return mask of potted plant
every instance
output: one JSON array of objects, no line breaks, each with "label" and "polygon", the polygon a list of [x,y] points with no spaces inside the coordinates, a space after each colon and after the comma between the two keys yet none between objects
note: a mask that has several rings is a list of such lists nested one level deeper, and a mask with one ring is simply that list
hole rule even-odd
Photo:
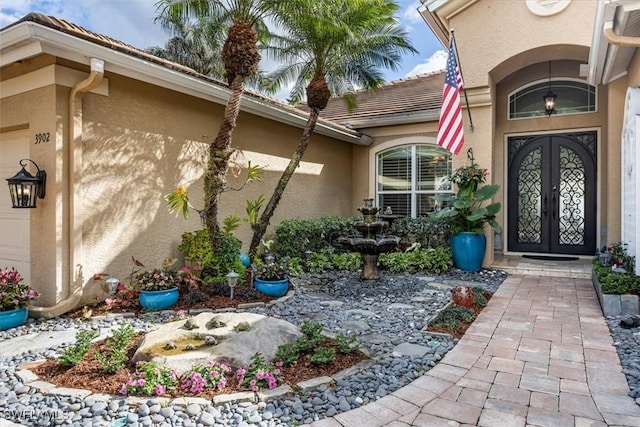
[{"label": "potted plant", "polygon": [[489,185],[478,187],[486,181],[487,171],[475,164],[457,168],[450,181],[458,186],[458,192],[454,194],[444,194],[435,196],[437,200],[446,202],[446,208],[429,214],[430,218],[448,221],[453,233],[451,237],[451,248],[455,266],[466,271],[477,271],[481,268],[486,248],[486,238],[484,234],[484,229],[487,224],[494,228],[498,226],[495,218],[501,207],[501,203],[497,202],[487,204],[495,195],[499,189],[499,185]]},{"label": "potted plant", "polygon": [[274,261],[262,263],[257,265],[255,273],[254,286],[256,290],[268,296],[279,297],[283,296],[288,291],[288,270],[286,266],[274,260]]},{"label": "potted plant", "polygon": [[31,300],[37,297],[38,293],[23,282],[23,279],[15,268],[10,268],[0,269],[0,330],[5,330],[19,326],[25,323],[28,316],[27,306]]},{"label": "potted plant", "polygon": [[180,281],[179,273],[172,267],[175,261],[171,259],[166,259],[163,263],[162,268],[144,271],[136,276],[137,286],[139,293],[139,300],[142,307],[151,310],[162,310],[170,308],[177,303],[179,296],[178,286]]}]

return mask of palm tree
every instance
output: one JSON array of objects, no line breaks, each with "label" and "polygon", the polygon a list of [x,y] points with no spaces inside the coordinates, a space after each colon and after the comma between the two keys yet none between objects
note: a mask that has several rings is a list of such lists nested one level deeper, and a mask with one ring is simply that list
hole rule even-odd
[{"label": "palm tree", "polygon": [[284,7],[288,9],[275,14],[274,19],[280,30],[280,34],[272,34],[266,51],[278,61],[287,64],[271,74],[271,90],[275,92],[282,85],[293,81],[294,85],[290,92],[290,101],[294,103],[300,102],[305,94],[310,113],[297,148],[287,167],[283,172],[277,185],[258,222],[252,225],[254,232],[250,248],[250,255],[255,253],[289,181],[300,162],[309,144],[320,113],[326,107],[331,95],[343,95],[349,109],[355,108],[355,101],[352,93],[356,88],[375,89],[384,81],[380,68],[398,69],[402,53],[417,53],[408,40],[407,32],[399,26],[395,15],[399,6],[391,0],[291,0]]},{"label": "palm tree", "polygon": [[194,21],[182,19],[176,15],[160,16],[155,20],[172,36],[163,47],[152,47],[146,50],[154,55],[189,67],[201,74],[218,79],[223,79],[225,71],[221,53],[226,33],[223,23],[218,21],[223,17],[219,15],[198,18]]},{"label": "palm tree", "polygon": [[225,27],[227,35],[223,46],[221,55],[224,65],[225,75],[230,91],[223,118],[216,137],[209,147],[207,167],[204,177],[204,206],[202,214],[211,238],[212,249],[216,250],[220,247],[221,233],[217,217],[220,195],[227,185],[227,172],[229,159],[233,151],[230,146],[232,135],[240,109],[240,102],[246,80],[257,74],[260,55],[257,45],[258,35],[267,32],[263,19],[271,13],[278,4],[289,0],[160,0],[156,5],[159,19],[177,19],[183,21],[211,17]]}]

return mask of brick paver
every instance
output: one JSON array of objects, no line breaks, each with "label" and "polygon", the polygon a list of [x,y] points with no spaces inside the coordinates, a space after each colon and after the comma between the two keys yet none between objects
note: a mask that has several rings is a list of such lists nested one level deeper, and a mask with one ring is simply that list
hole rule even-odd
[{"label": "brick paver", "polygon": [[312,423],[313,427],[404,426],[453,427],[476,426],[526,427],[600,427],[609,426],[640,427],[640,407],[627,394],[629,389],[608,329],[601,312],[590,280],[531,276],[509,276],[462,339],[434,368],[413,382],[378,401],[338,415],[332,419]]}]

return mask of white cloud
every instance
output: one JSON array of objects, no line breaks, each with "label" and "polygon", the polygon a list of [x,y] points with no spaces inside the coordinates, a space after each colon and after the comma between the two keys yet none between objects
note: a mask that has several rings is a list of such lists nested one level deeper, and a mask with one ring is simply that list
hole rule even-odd
[{"label": "white cloud", "polygon": [[404,9],[400,14],[403,24],[409,26],[412,24],[421,23],[424,21],[418,12],[417,8],[413,3]]},{"label": "white cloud", "polygon": [[423,62],[415,66],[412,70],[407,73],[406,77],[422,74],[444,69],[446,65],[447,56],[447,52],[444,50],[437,50],[427,59]]},{"label": "white cloud", "polygon": [[4,27],[32,12],[37,12],[59,18],[83,27],[90,31],[108,36],[131,45],[137,48],[144,49],[156,45],[162,46],[169,36],[154,21],[156,14],[155,0],[110,0],[106,1],[84,0],[4,0],[0,9],[0,27]]}]

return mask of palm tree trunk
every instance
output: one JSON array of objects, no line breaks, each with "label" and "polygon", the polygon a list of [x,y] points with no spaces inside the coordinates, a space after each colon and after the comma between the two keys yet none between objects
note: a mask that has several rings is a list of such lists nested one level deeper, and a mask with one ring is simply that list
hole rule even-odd
[{"label": "palm tree trunk", "polygon": [[265,233],[271,218],[281,199],[288,183],[299,164],[310,142],[311,136],[318,120],[319,113],[319,109],[312,109],[303,132],[303,136],[299,142],[296,150],[287,167],[283,172],[277,185],[258,222],[252,225],[254,232],[249,251],[251,257],[255,255],[259,244]]},{"label": "palm tree trunk", "polygon": [[236,125],[237,117],[239,113],[245,78],[238,75],[231,81],[229,98],[225,110],[225,114],[214,142],[210,144],[208,163],[204,178],[204,214],[205,224],[209,232],[211,245],[215,252],[220,246],[220,227],[217,216],[221,193],[227,186],[226,176],[229,158],[233,150],[230,149],[232,132]]}]

